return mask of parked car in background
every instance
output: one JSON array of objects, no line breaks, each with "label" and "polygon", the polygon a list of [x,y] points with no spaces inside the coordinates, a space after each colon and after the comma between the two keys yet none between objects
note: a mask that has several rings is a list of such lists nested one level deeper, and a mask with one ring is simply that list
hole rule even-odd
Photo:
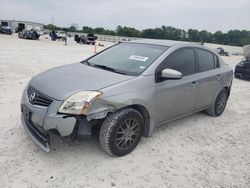
[{"label": "parked car in background", "polygon": [[44,31],[42,30],[38,30],[35,32],[37,32],[39,36],[40,36],[44,35]]},{"label": "parked car in background", "polygon": [[77,34],[74,36],[74,40],[78,43],[86,44],[90,44],[95,45],[95,41],[97,38],[97,37],[93,35],[95,34],[89,34],[80,36],[80,38]]},{"label": "parked car in background", "polygon": [[225,51],[227,52],[224,52],[224,56],[229,56],[229,52]]},{"label": "parked car in background", "polygon": [[15,33],[18,33],[23,31],[25,29],[22,27],[16,27],[15,29]]},{"label": "parked car in background", "polygon": [[2,34],[6,34],[11,35],[12,33],[12,31],[10,27],[8,26],[1,26],[0,29],[0,33]]},{"label": "parked car in background", "polygon": [[220,47],[218,48],[216,49],[218,50],[216,50],[219,55],[224,56],[229,56],[229,52],[225,51],[224,48]]},{"label": "parked car in background", "polygon": [[240,63],[236,65],[234,73],[236,79],[237,78],[246,79],[250,80],[250,45],[247,45],[243,47],[245,58],[246,59],[240,62]]},{"label": "parked car in background", "polygon": [[80,43],[81,37],[80,39],[79,35],[75,34],[74,39],[75,42]]},{"label": "parked car in background", "polygon": [[159,40],[139,40],[119,43],[81,62],[48,70],[32,78],[24,90],[21,102],[22,122],[25,129],[33,140],[45,151],[50,152],[50,132],[57,132],[64,137],[69,136],[80,139],[90,137],[95,131],[99,132],[99,140],[102,147],[109,155],[122,156],[128,154],[136,147],[142,136],[146,137],[151,136],[155,127],[165,124],[169,121],[204,110],[211,116],[220,116],[225,109],[230,92],[233,75],[232,69],[213,51],[203,46],[190,43]]},{"label": "parked car in background", "polygon": [[65,39],[66,37],[66,32],[64,31],[56,30],[55,32],[57,36],[57,39]]},{"label": "parked car in background", "polygon": [[36,32],[38,31],[32,30],[24,30],[18,33],[18,37],[24,39],[28,39],[35,40],[39,39],[40,35]]},{"label": "parked car in background", "polygon": [[85,44],[90,44],[94,45],[95,44],[96,36],[95,38],[94,34],[89,33],[84,37],[83,42]]},{"label": "parked car in background", "polygon": [[57,36],[56,32],[54,30],[49,33],[49,34],[51,38],[52,41],[56,41],[58,39]]}]

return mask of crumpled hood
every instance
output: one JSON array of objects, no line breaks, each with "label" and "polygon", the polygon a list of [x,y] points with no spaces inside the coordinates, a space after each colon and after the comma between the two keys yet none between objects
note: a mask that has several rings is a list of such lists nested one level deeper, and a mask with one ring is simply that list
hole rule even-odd
[{"label": "crumpled hood", "polygon": [[250,45],[245,45],[247,46],[243,46],[244,54],[246,59],[249,60],[250,60]]},{"label": "crumpled hood", "polygon": [[43,93],[49,96],[58,100],[64,100],[73,94],[80,91],[89,90],[99,90],[106,87],[134,78],[133,76],[124,75],[92,67],[79,63],[75,63],[77,64],[73,64],[62,66],[48,70],[36,76],[30,81],[30,85],[34,88]]}]

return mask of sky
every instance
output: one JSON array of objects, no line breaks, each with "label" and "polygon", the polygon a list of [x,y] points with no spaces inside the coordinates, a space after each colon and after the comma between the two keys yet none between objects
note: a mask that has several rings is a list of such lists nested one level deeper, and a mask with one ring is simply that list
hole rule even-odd
[{"label": "sky", "polygon": [[161,27],[163,25],[171,26],[187,30],[191,28],[201,30],[205,29],[211,32],[215,32],[218,30],[225,32],[232,29],[246,30],[250,30],[250,0],[165,0],[82,0],[0,0],[0,19],[12,19],[39,22],[45,24],[53,23],[58,26],[67,27],[76,22],[80,29],[82,26],[103,27],[106,29],[115,29],[118,25],[134,27],[140,30],[147,28]]}]

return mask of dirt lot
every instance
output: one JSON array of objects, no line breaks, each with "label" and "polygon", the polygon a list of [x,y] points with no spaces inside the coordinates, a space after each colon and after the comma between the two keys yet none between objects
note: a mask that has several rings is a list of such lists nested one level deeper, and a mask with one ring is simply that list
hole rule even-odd
[{"label": "dirt lot", "polygon": [[[0,35],[0,105],[1,109],[0,118],[0,187],[105,187],[150,187],[154,188],[173,187],[229,187],[250,188],[250,82],[234,79],[232,91],[227,107],[223,115],[217,118],[210,117],[203,113],[199,113],[170,123],[157,129],[151,138],[143,139],[134,152],[124,157],[119,158],[111,157],[102,150],[98,143],[98,139],[94,138],[83,143],[73,142],[68,143],[56,138],[52,143],[52,149],[51,153],[46,153],[36,146],[27,135],[21,125],[20,116],[20,100],[23,89],[29,80],[35,75],[49,68],[78,61],[85,58],[93,53],[93,46],[78,45],[70,41],[68,46],[64,46],[62,42],[52,42],[47,40],[33,41],[19,39],[15,36]],[[225,57],[225,61],[233,67],[243,57]]]}]

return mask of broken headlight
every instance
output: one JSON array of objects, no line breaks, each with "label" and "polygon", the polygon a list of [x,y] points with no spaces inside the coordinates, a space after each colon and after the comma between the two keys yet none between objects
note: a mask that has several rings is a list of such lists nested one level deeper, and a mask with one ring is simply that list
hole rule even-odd
[{"label": "broken headlight", "polygon": [[102,95],[102,92],[96,91],[83,91],[75,94],[74,94],[64,101],[59,110],[60,113],[72,114],[77,115],[86,114],[92,102],[101,95]]}]

